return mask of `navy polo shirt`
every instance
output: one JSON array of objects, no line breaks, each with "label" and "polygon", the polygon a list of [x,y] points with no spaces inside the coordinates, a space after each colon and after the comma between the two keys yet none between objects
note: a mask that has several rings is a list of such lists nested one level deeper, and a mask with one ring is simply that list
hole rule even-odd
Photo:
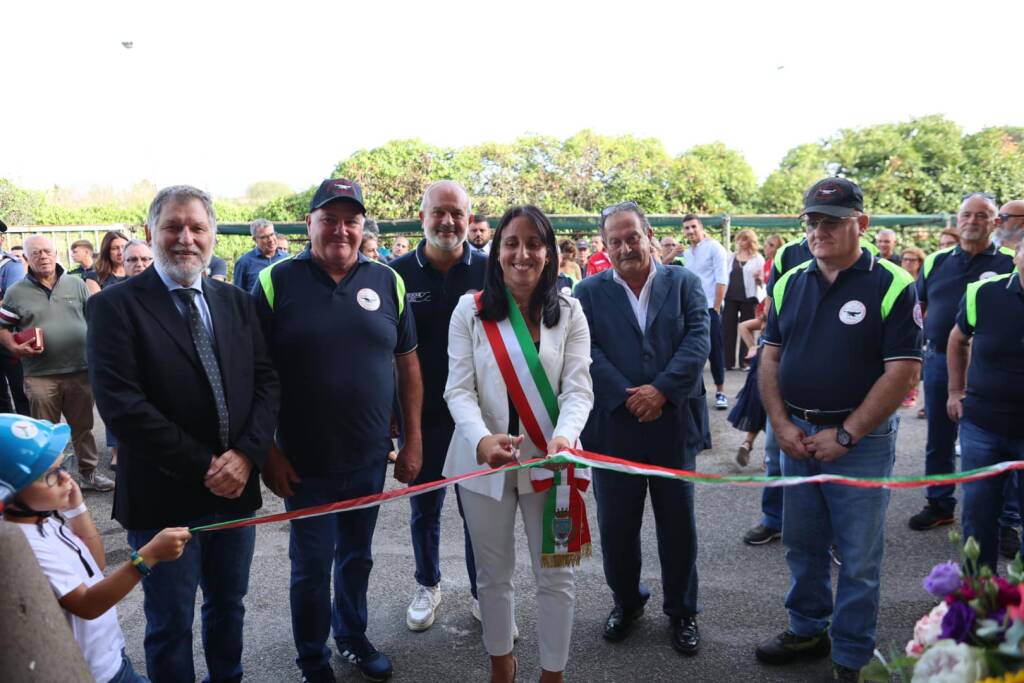
[{"label": "navy polo shirt", "polygon": [[[769,274],[767,289],[770,297],[779,278],[796,266],[814,258],[806,237],[799,240],[793,240],[782,245],[778,250],[773,258],[773,264]],[[877,249],[861,238],[860,242],[862,249],[873,254],[877,254]]]},{"label": "navy polo shirt", "polygon": [[956,323],[963,334],[972,338],[966,393],[963,403],[964,416],[977,426],[999,435],[1012,438],[1024,438],[1024,322],[1024,291],[1018,274],[1011,273],[969,285],[965,296],[958,309]]},{"label": "navy polo shirt", "polygon": [[425,254],[426,240],[421,240],[416,249],[391,262],[390,265],[405,281],[407,305],[414,315],[418,344],[418,351],[424,386],[423,421],[451,420],[443,395],[448,375],[448,335],[451,317],[460,297],[471,290],[478,291],[483,289],[487,255],[464,242],[462,260],[451,267],[446,275],[432,267]]},{"label": "navy polo shirt", "polygon": [[965,293],[968,284],[994,276],[1008,273],[1013,270],[1013,251],[999,248],[993,245],[972,257],[956,245],[931,254],[926,259],[916,284],[918,298],[922,304],[927,306],[924,327],[925,338],[938,352],[945,352],[949,335],[954,325],[959,304]]},{"label": "navy polo shirt", "polygon": [[389,267],[359,254],[357,263],[339,284],[312,260],[308,245],[300,255],[278,262],[263,272],[253,293],[266,340],[280,377],[282,395],[276,440],[300,476],[321,476],[342,473],[381,463],[390,448],[389,428],[396,385],[393,356],[416,350],[416,331],[411,310],[405,304],[405,287],[402,278]]},{"label": "navy polo shirt", "polygon": [[914,319],[916,300],[912,277],[902,269],[862,249],[860,258],[850,267],[840,272],[830,286],[821,274],[814,259],[804,263],[781,276],[772,294],[772,302],[763,339],[766,344],[781,347],[779,380],[782,397],[789,404],[804,409],[834,411],[853,409],[861,404],[869,391],[884,371],[885,362],[905,359],[920,360],[919,328]]}]

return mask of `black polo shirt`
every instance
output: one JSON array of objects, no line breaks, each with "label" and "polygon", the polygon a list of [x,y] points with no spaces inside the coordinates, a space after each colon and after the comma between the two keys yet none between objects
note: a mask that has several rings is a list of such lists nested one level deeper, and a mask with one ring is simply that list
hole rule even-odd
[{"label": "black polo shirt", "polygon": [[918,298],[921,303],[927,306],[924,324],[925,340],[939,352],[945,352],[949,334],[954,326],[958,307],[969,283],[1012,272],[1013,268],[1013,251],[993,245],[972,257],[957,245],[935,252],[927,257],[919,275],[916,285]]},{"label": "black polo shirt", "polygon": [[389,429],[395,388],[394,356],[416,350],[416,331],[411,310],[405,304],[405,287],[402,278],[389,267],[359,254],[358,262],[339,284],[312,260],[308,245],[302,253],[264,269],[253,291],[261,324],[281,381],[281,404],[276,439],[300,476],[322,476],[351,471],[383,461],[390,447]]},{"label": "black polo shirt", "polygon": [[964,416],[979,427],[1005,437],[1024,438],[1024,291],[1018,274],[1011,273],[968,285],[966,294],[958,309],[956,323],[964,335],[972,338],[966,395],[963,402]]},{"label": "black polo shirt", "polygon": [[425,251],[426,241],[422,239],[416,249],[391,262],[390,266],[403,278],[406,288],[406,301],[414,316],[418,342],[418,352],[424,385],[423,422],[441,420],[452,421],[443,396],[448,374],[448,335],[451,316],[461,296],[470,291],[480,291],[483,287],[487,255],[464,242],[462,259],[445,274],[435,269],[426,258]]},{"label": "black polo shirt", "polygon": [[787,403],[803,409],[837,411],[857,408],[884,371],[885,362],[905,359],[920,360],[921,354],[917,341],[919,328],[914,319],[916,300],[912,277],[902,269],[863,250],[860,257],[850,268],[840,272],[830,287],[820,273],[815,260],[805,262],[780,278],[772,294],[772,304],[763,338],[766,344],[781,347],[779,380],[782,397]]}]

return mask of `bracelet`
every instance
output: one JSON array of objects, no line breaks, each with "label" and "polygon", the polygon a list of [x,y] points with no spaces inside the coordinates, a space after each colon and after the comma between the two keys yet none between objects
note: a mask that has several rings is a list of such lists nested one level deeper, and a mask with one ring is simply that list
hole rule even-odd
[{"label": "bracelet", "polygon": [[88,511],[88,509],[84,501],[76,507],[62,512],[62,515],[68,520],[75,518]]},{"label": "bracelet", "polygon": [[130,555],[130,562],[140,573],[144,577],[149,575],[152,570],[151,567],[146,564],[143,557],[137,552],[133,551]]}]

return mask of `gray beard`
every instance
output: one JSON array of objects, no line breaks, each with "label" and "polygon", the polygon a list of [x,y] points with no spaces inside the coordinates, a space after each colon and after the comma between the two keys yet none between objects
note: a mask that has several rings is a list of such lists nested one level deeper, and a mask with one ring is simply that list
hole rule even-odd
[{"label": "gray beard", "polygon": [[156,244],[154,239],[153,249],[154,258],[160,269],[176,282],[183,285],[190,284],[196,281],[209,265],[213,255],[213,249],[204,257],[201,265],[184,265],[176,261],[171,253],[167,252],[160,246]]}]

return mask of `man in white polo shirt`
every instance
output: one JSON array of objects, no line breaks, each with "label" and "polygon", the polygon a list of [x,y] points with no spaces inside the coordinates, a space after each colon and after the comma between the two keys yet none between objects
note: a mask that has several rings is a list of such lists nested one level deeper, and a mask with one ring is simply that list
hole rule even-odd
[{"label": "man in white polo shirt", "polygon": [[699,217],[693,213],[683,216],[682,227],[684,234],[690,245],[683,255],[685,268],[695,273],[700,279],[705,296],[709,305],[710,325],[710,361],[713,380],[716,386],[715,407],[718,411],[728,409],[728,401],[724,391],[724,353],[720,313],[728,282],[728,254],[722,244],[708,236]]}]

